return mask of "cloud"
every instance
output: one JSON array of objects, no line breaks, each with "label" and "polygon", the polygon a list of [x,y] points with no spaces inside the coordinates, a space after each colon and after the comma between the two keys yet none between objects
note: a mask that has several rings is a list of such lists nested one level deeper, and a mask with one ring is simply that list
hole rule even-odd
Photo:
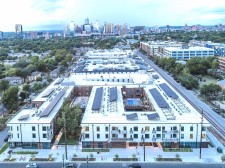
[{"label": "cloud", "polygon": [[14,25],[17,23],[22,24],[25,30],[43,27],[47,29],[47,24],[51,28],[58,28],[61,23],[62,27],[67,24],[72,20],[79,25],[84,23],[84,18],[89,17],[91,23],[98,19],[101,23],[108,22],[112,22],[115,24],[122,24],[127,23],[133,26],[138,25],[154,26],[155,25],[184,25],[186,22],[188,25],[195,24],[217,24],[225,20],[225,1],[217,0],[210,1],[204,0],[130,0],[116,0],[112,1],[102,0],[18,0],[2,0],[0,14],[0,31],[14,31]]}]

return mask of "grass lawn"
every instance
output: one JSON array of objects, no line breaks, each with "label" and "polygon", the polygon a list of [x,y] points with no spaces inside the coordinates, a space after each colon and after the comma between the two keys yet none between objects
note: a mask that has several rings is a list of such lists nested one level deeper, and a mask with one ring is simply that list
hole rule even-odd
[{"label": "grass lawn", "polygon": [[199,82],[199,85],[200,87],[205,84],[209,84],[212,83],[217,84],[217,79],[215,77],[208,75],[204,75],[203,77],[202,75],[202,80],[205,80],[205,82]]},{"label": "grass lawn", "polygon": [[0,154],[1,154],[9,147],[9,143],[6,143],[2,148],[1,150],[0,148]]},{"label": "grass lawn", "polygon": [[[79,134],[74,135],[73,137],[68,135],[67,133],[67,144],[70,145],[74,145],[78,144],[80,136]],[[61,138],[58,144],[60,145],[64,145],[65,143],[65,138],[64,134],[62,134]]]}]

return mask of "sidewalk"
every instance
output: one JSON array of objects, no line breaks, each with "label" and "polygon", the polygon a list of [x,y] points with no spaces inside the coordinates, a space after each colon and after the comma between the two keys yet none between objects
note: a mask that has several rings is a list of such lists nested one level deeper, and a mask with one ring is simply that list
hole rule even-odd
[{"label": "sidewalk", "polygon": [[[221,163],[221,158],[222,154],[217,153],[216,148],[212,148],[202,149],[202,159],[199,158],[200,154],[200,150],[198,149],[193,149],[193,152],[163,152],[163,150],[157,147],[145,147],[145,161],[148,162],[155,162],[155,158],[159,157],[158,156],[158,155],[162,155],[162,157],[174,158],[176,154],[179,154],[181,159],[185,162],[189,162],[210,163]],[[120,158],[131,158],[134,153],[140,162],[144,162],[144,151],[143,146],[139,146],[141,147],[130,147],[125,149],[121,149],[117,148],[110,149],[110,152],[100,152],[102,153],[98,154],[95,152],[92,153],[96,159],[96,162],[113,162],[113,157],[114,159],[115,154],[118,154]],[[20,151],[38,151],[38,154],[34,156],[37,158],[48,158],[49,154],[53,154],[53,156],[52,156],[55,160],[55,162],[62,162],[62,156],[65,152],[65,150],[64,146],[58,146],[58,148],[52,149],[51,150],[47,149],[20,149],[22,148],[13,149],[13,152]],[[81,152],[81,146],[68,146],[67,154],[68,158],[65,157],[65,161],[71,161],[72,158],[75,153],[79,158],[85,158],[89,157],[90,153],[88,152]],[[12,158],[16,158],[17,163],[18,162],[29,162],[31,155],[20,155],[12,154]],[[0,161],[2,161],[9,156],[7,152],[8,150],[7,149],[0,157]],[[20,160],[21,156],[26,159]]]}]

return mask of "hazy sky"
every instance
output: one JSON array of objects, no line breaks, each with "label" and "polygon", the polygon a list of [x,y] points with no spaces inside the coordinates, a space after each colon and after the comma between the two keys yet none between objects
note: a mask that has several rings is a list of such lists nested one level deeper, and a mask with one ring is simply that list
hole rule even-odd
[{"label": "hazy sky", "polygon": [[105,21],[117,24],[122,24],[126,23],[132,26],[137,25],[153,26],[178,25],[185,25],[186,22],[188,25],[199,24],[206,25],[221,24],[225,24],[225,0],[0,0],[1,7],[0,10],[0,31],[14,31],[14,27],[16,23],[22,24],[24,30],[34,30],[63,29],[64,25],[69,24],[70,21],[74,21],[74,23],[79,25],[84,23],[84,19],[88,17],[91,23],[94,23],[98,19],[101,25]]}]

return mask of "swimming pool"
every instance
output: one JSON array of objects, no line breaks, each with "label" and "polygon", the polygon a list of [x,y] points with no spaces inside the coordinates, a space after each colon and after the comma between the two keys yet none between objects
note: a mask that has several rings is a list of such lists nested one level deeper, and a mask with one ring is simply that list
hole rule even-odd
[{"label": "swimming pool", "polygon": [[132,106],[136,106],[140,105],[140,100],[138,99],[127,99],[127,105]]}]

